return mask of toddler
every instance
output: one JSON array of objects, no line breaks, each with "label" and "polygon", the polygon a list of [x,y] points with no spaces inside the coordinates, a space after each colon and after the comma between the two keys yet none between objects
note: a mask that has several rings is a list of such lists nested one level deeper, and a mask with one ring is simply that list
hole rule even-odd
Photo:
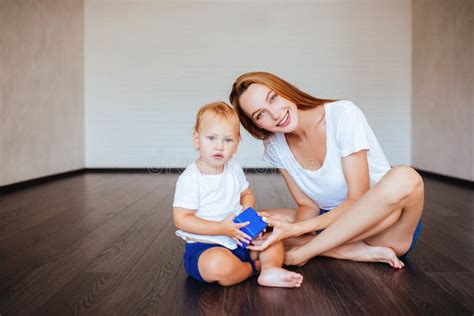
[{"label": "toddler", "polygon": [[299,287],[303,279],[302,275],[282,268],[284,257],[284,247],[282,241],[258,253],[237,246],[250,242],[250,237],[239,229],[249,223],[234,223],[233,218],[241,211],[249,207],[255,207],[255,199],[241,167],[236,160],[232,158],[236,151],[240,140],[240,124],[236,111],[224,102],[214,102],[201,107],[197,113],[193,136],[193,145],[199,152],[199,158],[185,169],[177,181],[173,207],[174,222],[179,230],[175,233],[186,241],[184,260],[184,266],[188,275],[201,282],[216,282],[224,286],[234,285],[259,272],[258,283],[263,286],[284,287]]}]

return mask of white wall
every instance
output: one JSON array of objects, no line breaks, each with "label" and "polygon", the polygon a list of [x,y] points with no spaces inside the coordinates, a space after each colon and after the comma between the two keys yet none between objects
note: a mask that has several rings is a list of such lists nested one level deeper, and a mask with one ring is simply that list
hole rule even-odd
[{"label": "white wall", "polygon": [[413,158],[412,162],[414,166],[424,170],[467,180],[474,181],[473,151],[474,145],[474,1],[470,0],[414,0],[413,5],[413,123],[412,144]]},{"label": "white wall", "polygon": [[[86,167],[182,167],[196,157],[191,145],[191,131],[196,110],[200,105],[217,99],[228,100],[231,84],[238,75],[248,71],[263,70],[273,72],[315,96],[351,99],[362,108],[373,128],[391,164],[410,163],[411,27],[411,8],[409,0],[333,1],[231,1],[221,2],[101,1],[86,0],[85,13],[85,95],[86,127]],[[238,155],[244,166],[260,166],[261,144],[245,134]]]}]

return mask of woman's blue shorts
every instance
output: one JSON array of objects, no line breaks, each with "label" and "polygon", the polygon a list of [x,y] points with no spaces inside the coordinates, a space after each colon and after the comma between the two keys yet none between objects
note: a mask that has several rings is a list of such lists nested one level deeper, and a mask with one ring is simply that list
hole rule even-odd
[{"label": "woman's blue shorts", "polygon": [[[422,228],[422,224],[421,217],[414,232],[411,244],[407,252],[403,255],[399,257],[399,259],[404,260],[405,260],[408,254],[408,253],[412,251],[415,245]],[[321,209],[320,215],[322,215],[330,211],[331,210],[327,210]],[[319,230],[315,232],[318,234],[323,230]]]},{"label": "woman's blue shorts", "polygon": [[[199,271],[198,266],[198,262],[199,258],[203,252],[211,248],[218,247],[227,248],[221,245],[217,244],[213,244],[201,243],[198,242],[194,243],[186,243],[185,250],[183,257],[184,267],[188,275],[197,280],[202,282],[206,282],[202,277]],[[249,262],[255,275],[257,272],[254,262],[251,258],[249,250],[238,247],[234,250],[228,249],[243,262]]]}]

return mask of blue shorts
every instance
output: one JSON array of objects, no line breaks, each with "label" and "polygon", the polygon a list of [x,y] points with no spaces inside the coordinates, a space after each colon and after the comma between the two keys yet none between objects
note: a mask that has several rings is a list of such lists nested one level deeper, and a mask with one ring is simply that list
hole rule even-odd
[{"label": "blue shorts", "polygon": [[[408,254],[408,253],[412,251],[415,245],[422,228],[422,224],[421,217],[414,232],[411,244],[409,248],[405,254],[399,257],[399,259],[404,260],[405,260]],[[321,209],[320,211],[320,215],[322,215],[330,211],[331,210],[327,210]],[[319,230],[315,232],[318,234],[323,231],[321,230]]]},{"label": "blue shorts", "polygon": [[[221,245],[217,244],[213,244],[201,243],[198,242],[194,243],[186,243],[185,250],[183,257],[184,267],[188,275],[197,280],[202,282],[206,282],[202,277],[199,271],[198,266],[198,262],[199,258],[203,252],[211,248],[218,247],[227,248]],[[255,275],[257,272],[255,265],[253,261],[250,256],[250,250],[238,247],[235,249],[230,251],[243,262],[249,262]]]}]

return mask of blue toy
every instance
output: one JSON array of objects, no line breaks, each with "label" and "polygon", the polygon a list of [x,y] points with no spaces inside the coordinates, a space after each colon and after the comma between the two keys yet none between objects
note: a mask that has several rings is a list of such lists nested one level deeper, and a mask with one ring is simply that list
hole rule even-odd
[{"label": "blue toy", "polygon": [[[247,226],[240,228],[240,230],[250,236],[252,240],[256,238],[268,225],[258,214],[253,208],[249,207],[233,219],[234,223],[238,223],[251,222]],[[243,241],[241,248],[245,248],[249,245]]]}]

